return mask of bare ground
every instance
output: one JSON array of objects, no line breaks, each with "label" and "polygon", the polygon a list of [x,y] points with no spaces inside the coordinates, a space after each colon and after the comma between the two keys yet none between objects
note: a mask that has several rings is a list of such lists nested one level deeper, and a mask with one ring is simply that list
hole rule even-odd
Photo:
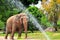
[{"label": "bare ground", "polygon": [[[22,38],[18,40],[42,40],[42,39],[37,39],[29,38],[25,39]],[[8,39],[5,39],[4,36],[0,36],[0,40],[11,40],[8,36]],[[14,40],[17,40],[16,36],[15,38],[14,36]],[[43,40],[46,40],[44,38]]]},{"label": "bare ground", "polygon": [[[2,36],[0,36],[0,40],[12,40],[8,38],[10,37],[7,38],[9,39],[6,39]],[[14,40],[17,40],[17,38],[14,38]]]}]

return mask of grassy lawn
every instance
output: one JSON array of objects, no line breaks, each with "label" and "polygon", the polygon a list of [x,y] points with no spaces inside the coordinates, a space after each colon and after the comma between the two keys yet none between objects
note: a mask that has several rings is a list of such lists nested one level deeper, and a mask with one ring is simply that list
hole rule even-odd
[{"label": "grassy lawn", "polygon": [[[28,38],[26,39],[35,40],[46,40],[46,38],[41,32],[37,31],[33,32],[35,33],[28,33]],[[60,40],[60,33],[58,32],[46,32],[46,33],[49,37],[51,40]],[[26,34],[22,33],[22,37],[19,39],[16,40],[24,40],[25,35]],[[1,33],[0,32],[0,37],[3,36],[4,37],[6,35]],[[16,32],[15,34],[15,38],[17,38],[18,34]],[[10,37],[10,34],[9,35]]]}]

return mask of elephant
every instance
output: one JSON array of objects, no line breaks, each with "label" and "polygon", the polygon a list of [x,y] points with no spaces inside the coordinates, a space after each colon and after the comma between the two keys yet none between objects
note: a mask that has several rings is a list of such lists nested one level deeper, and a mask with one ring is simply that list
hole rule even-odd
[{"label": "elephant", "polygon": [[17,14],[12,16],[7,19],[6,26],[6,32],[5,39],[7,39],[9,31],[11,34],[10,39],[14,39],[14,34],[17,30],[18,32],[18,38],[22,37],[21,36],[22,30],[23,28],[25,33],[25,38],[27,38],[27,32],[28,22],[28,18],[26,14],[24,13],[19,13],[21,14]]}]

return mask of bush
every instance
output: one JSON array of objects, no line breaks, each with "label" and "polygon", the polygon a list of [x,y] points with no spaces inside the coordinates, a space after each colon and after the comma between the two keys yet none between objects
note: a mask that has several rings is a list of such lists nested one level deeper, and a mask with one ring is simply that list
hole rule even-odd
[{"label": "bush", "polygon": [[51,27],[53,25],[47,20],[49,19],[44,16],[46,15],[42,16],[41,20],[41,24],[46,26],[47,27]]},{"label": "bush", "polygon": [[3,29],[4,27],[4,21],[3,23],[0,19],[0,29]]},{"label": "bush", "polygon": [[[41,18],[43,14],[42,11],[38,10],[38,8],[34,6],[33,7],[29,7],[28,9],[31,14],[36,18],[37,18],[38,22],[41,23]],[[37,30],[36,26],[35,28],[34,25],[30,22],[29,26],[30,24],[29,29],[29,30],[33,30],[31,31],[36,30]]]},{"label": "bush", "polygon": [[35,18],[37,18],[40,24],[41,21],[41,18],[43,14],[42,11],[40,11],[37,7],[33,6],[34,7],[29,7],[28,9],[33,16],[35,16]]},{"label": "bush", "polygon": [[46,19],[46,17],[43,13],[43,11],[39,10],[37,7],[33,6],[34,7],[29,7],[28,9],[33,16],[35,16],[36,19],[37,17],[38,22],[43,25],[47,27],[48,27],[52,26],[50,22],[49,22],[47,17]]},{"label": "bush", "polygon": [[58,20],[57,23],[58,28],[60,28],[60,20]]}]

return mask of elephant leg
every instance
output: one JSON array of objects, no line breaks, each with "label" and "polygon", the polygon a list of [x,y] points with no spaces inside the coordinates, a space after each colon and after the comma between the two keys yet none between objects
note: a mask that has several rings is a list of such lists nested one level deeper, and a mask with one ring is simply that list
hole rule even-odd
[{"label": "elephant leg", "polygon": [[23,24],[22,19],[20,19],[20,23],[18,27],[19,31],[18,32],[18,39],[21,38],[21,34],[23,29],[22,22]]},{"label": "elephant leg", "polygon": [[14,35],[16,28],[14,24],[12,26],[12,30],[10,39],[15,39],[13,38],[14,36]]},{"label": "elephant leg", "polygon": [[7,39],[9,31],[9,30],[11,26],[8,22],[6,25],[6,32],[5,39]]},{"label": "elephant leg", "polygon": [[18,32],[18,39],[21,38],[22,30],[22,28],[20,28]]},{"label": "elephant leg", "polygon": [[27,22],[23,22],[25,34],[25,38],[27,38]]},{"label": "elephant leg", "polygon": [[5,39],[7,39],[8,35],[8,31],[6,27],[6,32]]}]

